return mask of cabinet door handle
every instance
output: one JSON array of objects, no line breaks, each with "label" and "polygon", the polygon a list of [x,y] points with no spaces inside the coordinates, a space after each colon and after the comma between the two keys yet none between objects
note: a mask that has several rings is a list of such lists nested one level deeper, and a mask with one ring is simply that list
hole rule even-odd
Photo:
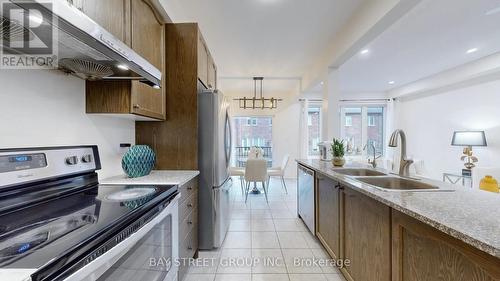
[{"label": "cabinet door handle", "polygon": [[194,223],[192,221],[188,221],[187,223],[188,225],[192,225]]},{"label": "cabinet door handle", "polygon": [[189,250],[192,250],[192,246],[187,246],[188,251]]},{"label": "cabinet door handle", "polygon": [[186,207],[192,208],[193,206],[194,205],[190,203],[186,205],[188,206]]},{"label": "cabinet door handle", "polygon": [[137,109],[140,109],[141,108],[139,104],[135,104],[134,103],[133,108]]},{"label": "cabinet door handle", "polygon": [[187,189],[188,190],[192,190],[194,188],[192,186],[188,186]]}]

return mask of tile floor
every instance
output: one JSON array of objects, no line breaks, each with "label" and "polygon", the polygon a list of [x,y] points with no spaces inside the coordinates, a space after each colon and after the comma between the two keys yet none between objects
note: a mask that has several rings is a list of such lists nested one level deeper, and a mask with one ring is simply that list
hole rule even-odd
[{"label": "tile floor", "polygon": [[[200,251],[199,263],[190,267],[185,281],[320,281],[345,281],[336,267],[320,264],[311,264],[312,259],[328,260],[329,257],[315,237],[308,230],[301,220],[297,216],[297,207],[296,180],[285,180],[289,191],[286,195],[278,179],[271,180],[268,205],[265,200],[264,194],[256,195],[250,194],[246,204],[239,185],[239,180],[235,178],[231,194],[232,220],[225,240],[221,248],[213,251]],[[298,261],[306,264],[298,265]]]}]

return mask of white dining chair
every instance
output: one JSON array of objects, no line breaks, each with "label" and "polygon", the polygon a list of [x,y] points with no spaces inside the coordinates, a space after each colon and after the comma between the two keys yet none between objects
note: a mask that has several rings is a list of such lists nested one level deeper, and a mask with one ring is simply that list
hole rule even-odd
[{"label": "white dining chair", "polygon": [[286,185],[284,177],[285,171],[289,161],[290,155],[286,154],[283,159],[280,167],[273,167],[271,168],[267,171],[268,175],[268,186],[270,186],[270,183],[271,177],[279,177],[281,180],[282,187],[284,188],[286,194],[288,194]]},{"label": "white dining chair", "polygon": [[230,167],[230,168],[229,172],[231,177],[239,177],[240,183],[241,188],[242,196],[244,196],[244,191],[245,187],[244,180],[245,172],[245,168],[239,167]]},{"label": "white dining chair", "polygon": [[268,178],[267,171],[267,161],[264,159],[248,159],[246,163],[244,180],[245,179],[246,186],[245,190],[246,194],[245,198],[245,202],[247,202],[249,192],[251,183],[256,183],[260,182],[262,185],[266,200],[267,203],[268,201],[266,182]]}]

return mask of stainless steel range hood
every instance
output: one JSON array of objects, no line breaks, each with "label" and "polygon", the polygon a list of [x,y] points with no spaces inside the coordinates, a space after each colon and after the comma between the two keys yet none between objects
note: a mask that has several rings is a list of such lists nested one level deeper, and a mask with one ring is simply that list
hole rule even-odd
[{"label": "stainless steel range hood", "polygon": [[[3,12],[0,16],[1,23],[0,30],[4,50],[10,50],[11,41],[17,39],[23,41],[29,41],[36,37],[41,38],[54,35],[56,39],[57,51],[57,64],[60,69],[71,73],[84,79],[92,80],[105,79],[138,80],[154,87],[159,87],[161,83],[161,71],[139,55],[124,43],[120,41],[78,9],[70,4],[65,0],[27,0],[18,1],[9,0],[23,15],[17,17],[10,13]],[[31,20],[33,10],[37,11],[40,21],[39,25],[47,26],[46,30],[52,30],[51,34],[40,34],[39,29],[36,34],[32,29],[23,24],[27,19]],[[11,33],[16,31],[21,32],[21,36]],[[17,51],[22,56],[22,52]]]}]

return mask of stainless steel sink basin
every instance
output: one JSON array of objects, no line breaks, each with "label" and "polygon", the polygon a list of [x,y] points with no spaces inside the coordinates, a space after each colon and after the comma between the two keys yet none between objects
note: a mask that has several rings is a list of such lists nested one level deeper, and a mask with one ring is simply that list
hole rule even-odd
[{"label": "stainless steel sink basin", "polygon": [[333,171],[337,173],[349,176],[386,176],[387,174],[375,170],[360,168],[361,169],[347,168],[334,168]]},{"label": "stainless steel sink basin", "polygon": [[356,178],[358,181],[381,188],[390,190],[413,191],[435,190],[439,190],[439,187],[415,180],[408,179],[395,177],[365,177],[361,178]]}]

